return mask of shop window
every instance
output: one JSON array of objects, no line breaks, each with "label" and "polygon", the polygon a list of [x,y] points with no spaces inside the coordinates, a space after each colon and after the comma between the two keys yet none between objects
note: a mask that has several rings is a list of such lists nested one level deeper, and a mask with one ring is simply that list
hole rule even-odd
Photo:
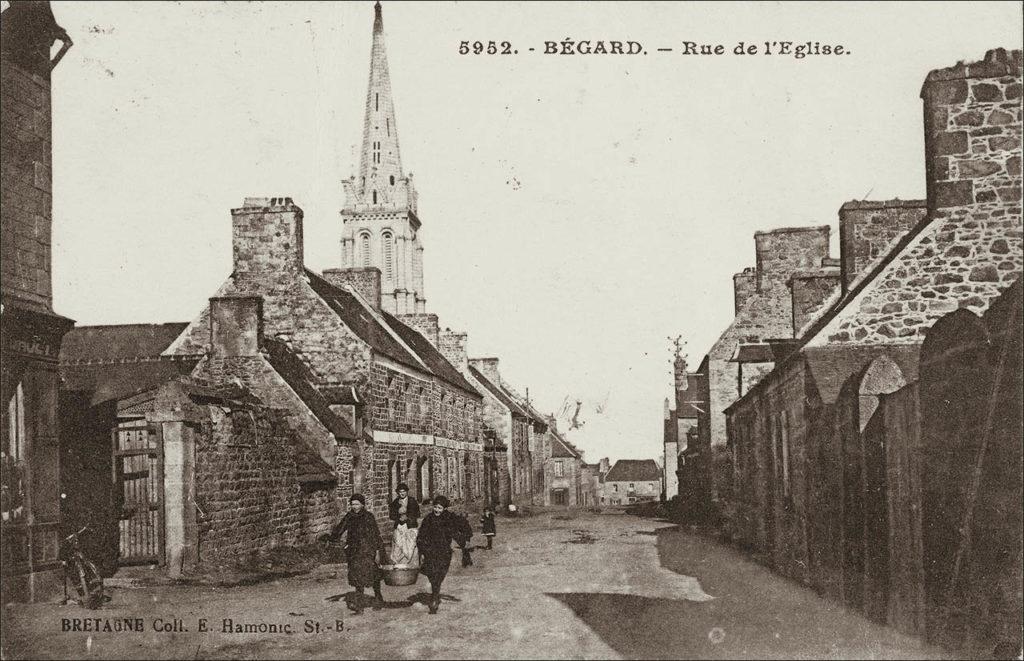
[{"label": "shop window", "polygon": [[26,515],[25,503],[27,490],[26,477],[26,464],[27,454],[25,424],[25,400],[23,386],[19,382],[7,406],[4,416],[2,462],[2,476],[0,480],[1,497],[0,514],[4,523],[15,523],[23,521]]}]

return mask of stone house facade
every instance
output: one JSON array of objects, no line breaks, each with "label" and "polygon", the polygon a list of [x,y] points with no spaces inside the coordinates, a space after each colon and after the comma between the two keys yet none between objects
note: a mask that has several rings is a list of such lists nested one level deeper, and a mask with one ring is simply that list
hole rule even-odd
[{"label": "stone house facade", "polygon": [[[52,170],[52,97],[51,72],[71,45],[71,39],[55,21],[48,2],[14,3],[2,12],[0,43],[0,147],[4,156],[0,168],[0,326],[0,361],[2,365],[2,403],[0,487],[0,549],[2,572],[0,598],[3,602],[44,600],[60,594],[62,580],[59,559],[62,519],[59,483],[58,359],[62,338],[74,323],[54,312],[51,285]],[[51,59],[51,47],[60,40],[60,50]]]},{"label": "stone house facade", "polygon": [[[965,641],[932,616],[947,607],[948,577],[933,581],[931,568],[950,566],[949,549],[961,527],[948,519],[961,509],[972,480],[967,469],[985,449],[941,450],[985,434],[984,410],[1005,397],[995,396],[976,401],[961,389],[955,399],[928,395],[959,374],[983,390],[990,376],[966,374],[998,362],[999,350],[978,345],[1006,346],[1006,340],[995,341],[1007,315],[989,310],[1013,308],[1011,291],[1018,300],[1022,267],[1021,170],[1021,53],[993,50],[982,61],[930,72],[923,86],[927,188],[926,214],[916,205],[850,203],[840,213],[843,285],[827,306],[807,321],[795,351],[727,410],[729,439],[734,455],[737,512],[731,527],[737,539],[765,554],[772,566],[875,618],[914,633]],[[978,605],[999,591],[990,585],[986,597],[965,595],[961,623],[973,629],[1001,619],[1002,606]],[[1019,464],[1019,428],[1006,446],[994,444],[993,465]],[[915,483],[886,482],[886,466],[897,460],[909,464],[888,477],[915,476]],[[971,432],[954,433],[963,420],[932,424],[951,415],[972,419]],[[1004,545],[999,534],[986,527],[981,548]],[[985,486],[975,498],[1004,498]],[[995,480],[1016,487],[1016,500],[1020,500],[1019,478]],[[1020,557],[1019,533],[1007,552]],[[981,353],[964,361],[955,357],[971,350]],[[991,616],[977,616],[976,608],[990,609]],[[903,551],[901,539],[916,530]],[[917,569],[899,564],[917,558]],[[911,552],[924,547],[925,561]],[[925,366],[941,363],[949,373]],[[1003,387],[996,376],[993,393]]]},{"label": "stone house facade", "polygon": [[399,482],[407,481],[422,498],[443,493],[459,504],[477,503],[482,494],[481,396],[421,333],[406,325],[380,307],[380,272],[376,269],[329,269],[321,276],[304,268],[302,244],[302,211],[288,198],[249,198],[244,206],[233,210],[234,273],[214,295],[214,305],[205,309],[165,352],[174,355],[210,355],[211,345],[211,311],[219,300],[260,298],[262,336],[274,346],[285,347],[333,414],[346,420],[357,440],[338,443],[332,452],[323,434],[303,439],[332,458],[339,480],[339,498],[359,490],[367,497],[367,505],[387,528],[387,504]]},{"label": "stone house facade", "polygon": [[520,506],[531,504],[533,497],[533,461],[529,448],[533,422],[531,415],[506,388],[500,374],[498,358],[470,358],[469,371],[472,377],[485,391],[483,420],[486,428],[498,438],[500,443],[508,448],[505,456],[508,479],[507,491],[500,491],[499,500],[502,505],[513,504]]},{"label": "stone house facade", "polygon": [[559,433],[552,418],[537,448],[542,455],[543,475],[543,500],[540,504],[547,506],[562,506],[575,507],[584,505],[584,469],[583,454]]},{"label": "stone house facade", "polygon": [[658,500],[662,491],[662,470],[654,460],[627,460],[623,459],[616,462],[604,477],[603,490],[604,503],[611,505],[625,505],[641,502]]}]

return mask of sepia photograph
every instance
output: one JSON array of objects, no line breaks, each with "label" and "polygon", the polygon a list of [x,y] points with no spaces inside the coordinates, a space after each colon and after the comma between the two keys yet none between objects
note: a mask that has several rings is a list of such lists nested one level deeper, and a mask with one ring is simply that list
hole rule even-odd
[{"label": "sepia photograph", "polygon": [[1019,2],[583,1],[3,0],[0,4],[0,395],[0,659],[1021,659],[1024,634],[1024,223],[1022,219],[1023,5]]}]

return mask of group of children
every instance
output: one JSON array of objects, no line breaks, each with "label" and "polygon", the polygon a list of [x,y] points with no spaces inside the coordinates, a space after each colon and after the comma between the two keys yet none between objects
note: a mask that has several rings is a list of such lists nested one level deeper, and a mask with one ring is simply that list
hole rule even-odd
[{"label": "group of children", "polygon": [[[469,543],[473,532],[466,515],[458,515],[448,510],[450,502],[443,494],[424,501],[422,506],[428,513],[420,520],[421,505],[409,493],[408,485],[402,483],[396,488],[397,497],[389,503],[389,515],[394,525],[394,536],[390,558],[391,567],[418,568],[429,580],[431,591],[428,607],[431,614],[436,614],[440,603],[440,589],[451,562],[453,541],[462,551],[462,563],[464,567],[472,565]],[[350,510],[325,538],[336,541],[346,534],[345,552],[348,568],[348,582],[356,591],[349,605],[357,615],[364,609],[364,589],[372,586],[374,591],[373,609],[383,608],[384,602],[381,586],[385,545],[374,516],[365,509],[365,497],[354,493],[350,498]],[[494,511],[487,506],[480,520],[483,534],[488,542],[484,550],[492,550],[496,529]]]}]

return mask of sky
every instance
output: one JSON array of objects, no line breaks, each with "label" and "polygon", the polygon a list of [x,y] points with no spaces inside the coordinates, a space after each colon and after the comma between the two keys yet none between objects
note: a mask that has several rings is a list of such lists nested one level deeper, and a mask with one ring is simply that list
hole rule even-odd
[{"label": "sky", "polygon": [[[836,257],[837,211],[849,199],[924,198],[921,83],[929,70],[981,58],[992,47],[1021,48],[1020,3],[578,3],[384,2],[384,22],[403,166],[415,174],[421,220],[427,305],[445,327],[468,332],[470,356],[499,356],[504,378],[546,413],[581,400],[582,428],[567,433],[589,460],[660,457],[663,399],[671,394],[671,337],[682,336],[689,361],[695,366],[733,317],[732,274],[754,264],[753,232],[783,226],[831,224]],[[54,308],[80,324],[153,323],[192,320],[231,271],[230,210],[249,196],[291,196],[305,211],[306,264],[316,270],[340,265],[341,181],[356,172],[367,83],[373,3],[52,2],[52,11],[75,43],[53,75],[54,200]],[[811,57],[731,55],[734,45],[767,40],[843,44],[848,55]],[[638,40],[647,55],[544,55],[545,40]],[[462,41],[509,41],[518,55],[460,55]],[[722,56],[683,55],[683,41],[724,45]]]}]

